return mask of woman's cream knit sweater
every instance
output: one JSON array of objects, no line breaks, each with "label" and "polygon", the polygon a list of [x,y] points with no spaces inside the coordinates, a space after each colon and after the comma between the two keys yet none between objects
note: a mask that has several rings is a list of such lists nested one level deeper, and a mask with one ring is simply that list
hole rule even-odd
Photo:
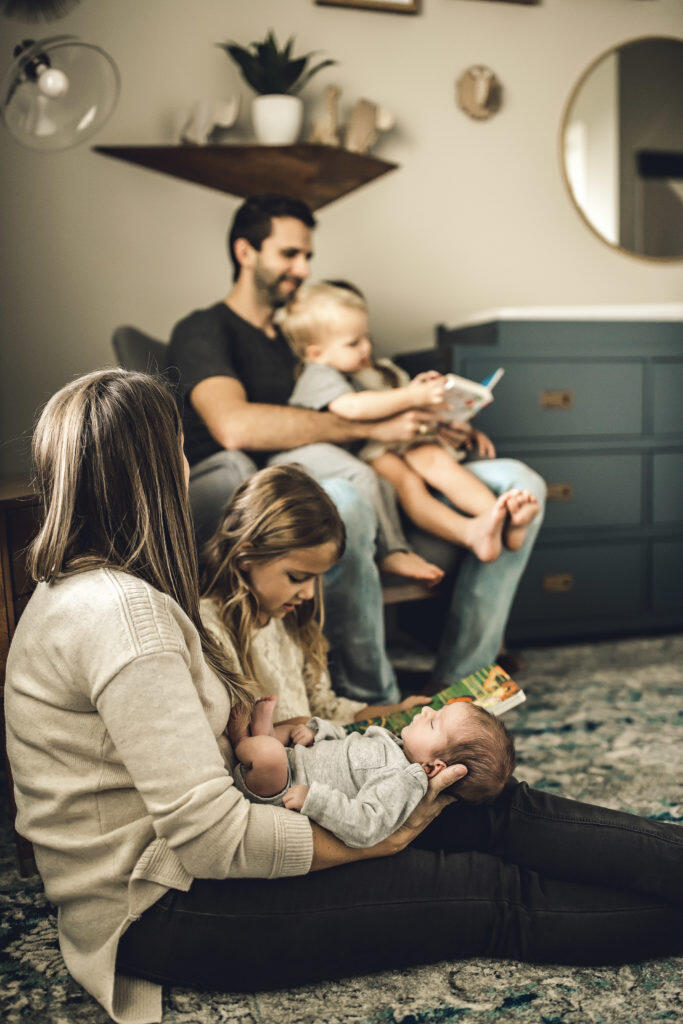
[{"label": "woman's cream knit sweater", "polygon": [[312,859],[312,834],[308,818],[285,809],[251,804],[234,788],[231,776],[232,754],[224,733],[230,708],[226,690],[203,659],[198,631],[175,602],[138,579],[122,572],[100,569],[68,577],[51,585],[39,584],[18,625],[8,658],[6,696],[7,744],[14,777],[19,832],[32,841],[48,899],[58,906],[60,946],[69,971],[119,1023],[140,1024],[161,1020],[161,990],[156,984],[115,974],[117,943],[125,928],[169,888],[188,890],[194,878],[280,877],[307,873]]}]

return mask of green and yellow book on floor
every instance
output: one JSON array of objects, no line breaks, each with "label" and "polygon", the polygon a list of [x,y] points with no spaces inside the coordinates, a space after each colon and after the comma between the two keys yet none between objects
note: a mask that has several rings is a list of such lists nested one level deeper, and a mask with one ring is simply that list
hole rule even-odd
[{"label": "green and yellow book on floor", "polygon": [[[437,710],[449,703],[457,701],[465,701],[477,704],[493,714],[499,715],[523,702],[526,698],[522,690],[499,665],[487,665],[441,691],[434,696],[430,703],[431,707]],[[393,713],[385,717],[372,719],[351,723],[345,726],[346,732],[363,732],[371,725],[379,725],[397,734],[421,711],[422,706],[418,706],[406,711]]]}]

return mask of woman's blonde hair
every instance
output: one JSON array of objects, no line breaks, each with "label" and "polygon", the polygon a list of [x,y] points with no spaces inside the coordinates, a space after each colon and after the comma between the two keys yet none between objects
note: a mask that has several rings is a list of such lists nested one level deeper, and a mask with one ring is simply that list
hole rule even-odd
[{"label": "woman's blonde hair", "polygon": [[[253,693],[258,690],[251,651],[252,635],[257,623],[259,603],[249,584],[247,573],[250,565],[273,561],[294,551],[334,542],[337,558],[342,556],[345,545],[345,529],[336,507],[325,491],[304,471],[294,466],[264,468],[252,476],[237,489],[227,507],[222,522],[204,550],[202,581],[202,593],[216,602],[220,619],[234,646],[244,673],[243,685]],[[284,626],[303,650],[305,667],[318,674],[327,668],[327,644],[322,632],[323,610],[321,581],[317,579],[314,600],[301,603],[284,618]]]},{"label": "woman's blonde hair", "polygon": [[198,630],[206,660],[226,686],[232,702],[244,701],[243,684],[231,671],[220,647],[204,628],[199,615],[198,568],[182,460],[182,426],[176,402],[161,380],[116,368],[88,373],[65,386],[48,401],[40,416],[33,437],[33,458],[43,515],[41,527],[29,550],[29,569],[35,581],[51,581],[104,566],[135,575],[177,602]]},{"label": "woman's blonde hair", "polygon": [[336,323],[340,309],[353,309],[367,312],[367,305],[362,295],[352,286],[342,286],[326,282],[311,284],[304,284],[298,289],[290,303],[278,311],[275,318],[298,359],[304,360],[309,344],[324,344],[325,330]]}]

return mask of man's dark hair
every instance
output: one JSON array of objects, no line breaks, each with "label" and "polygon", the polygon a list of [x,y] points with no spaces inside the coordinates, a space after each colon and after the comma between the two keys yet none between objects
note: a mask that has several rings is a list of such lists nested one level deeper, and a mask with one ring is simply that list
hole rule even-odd
[{"label": "man's dark hair", "polygon": [[278,194],[263,194],[248,198],[236,212],[228,237],[228,253],[233,265],[233,280],[237,281],[241,267],[234,254],[234,243],[239,238],[245,238],[255,250],[260,251],[262,243],[272,233],[272,218],[287,217],[296,219],[312,230],[317,225],[314,216],[307,204],[302,201]]}]

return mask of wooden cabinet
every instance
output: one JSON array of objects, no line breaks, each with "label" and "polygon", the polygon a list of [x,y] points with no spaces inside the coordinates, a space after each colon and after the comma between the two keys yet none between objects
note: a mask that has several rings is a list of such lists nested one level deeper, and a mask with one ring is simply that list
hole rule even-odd
[{"label": "wooden cabinet", "polygon": [[[11,480],[0,480],[0,738],[2,745],[2,756],[7,774],[9,799],[14,811],[10,770],[5,757],[4,710],[4,690],[6,662],[10,641],[20,615],[29,599],[33,586],[26,569],[26,550],[36,530],[38,507],[37,497],[28,488],[25,481]],[[22,875],[30,874],[35,868],[31,845],[21,837],[16,836],[19,867]]]},{"label": "wooden cabinet", "polygon": [[494,403],[478,416],[477,425],[494,439],[500,456],[520,459],[538,471],[548,483],[548,503],[545,522],[514,602],[507,637],[514,642],[636,633],[683,628],[683,320],[591,320],[500,318],[456,328],[438,327],[436,349],[401,357],[411,373],[431,366],[479,381],[501,365],[506,372],[496,389]]}]

